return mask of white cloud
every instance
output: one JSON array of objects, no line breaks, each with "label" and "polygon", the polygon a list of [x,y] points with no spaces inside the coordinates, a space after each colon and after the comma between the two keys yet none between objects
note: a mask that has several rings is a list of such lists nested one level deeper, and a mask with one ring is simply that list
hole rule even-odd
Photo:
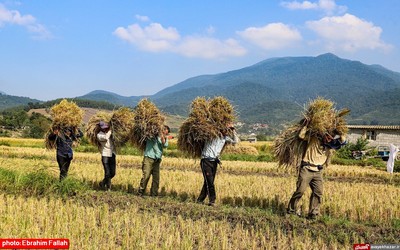
[{"label": "white cloud", "polygon": [[13,10],[8,10],[4,5],[0,4],[0,27],[1,27],[7,24],[15,25],[19,25],[25,27],[30,33],[34,34],[34,37],[37,38],[44,39],[51,38],[51,34],[46,28],[46,27],[39,23],[37,21],[35,17],[31,15],[21,15],[19,11]]},{"label": "white cloud", "polygon": [[282,23],[271,23],[263,27],[250,27],[242,31],[237,32],[242,38],[259,46],[264,49],[268,50],[281,49],[292,45],[297,42],[302,40],[301,34],[296,29]]},{"label": "white cloud", "polygon": [[151,23],[150,25],[144,28],[137,24],[130,25],[127,28],[119,27],[114,31],[114,34],[121,39],[133,44],[146,51],[156,52],[168,50],[172,49],[174,43],[180,39],[180,35],[175,28],[165,28],[161,25],[157,23]]},{"label": "white cloud", "polygon": [[31,24],[36,22],[35,18],[34,17],[30,15],[26,15],[22,16],[21,15],[18,11],[6,9],[4,5],[0,4],[0,24],[2,24],[2,25],[7,23],[21,25],[23,26]]},{"label": "white cloud", "polygon": [[[192,36],[182,37],[175,28],[171,27],[165,28],[159,23],[152,23],[145,27],[142,27],[138,24],[132,24],[126,28],[122,27],[118,27],[114,32],[117,37],[145,51],[156,52],[170,52],[180,54],[189,57],[194,57],[211,59],[214,58],[245,55],[246,51],[235,39],[228,39],[223,41],[207,36]],[[213,28],[208,30],[209,31],[213,32]]]},{"label": "white cloud", "polygon": [[386,51],[391,49],[393,47],[380,39],[382,29],[370,22],[360,19],[352,14],[346,14],[342,16],[325,17],[317,21],[310,21],[306,23],[307,27],[317,33],[322,40],[326,47],[332,50],[342,50],[352,52],[363,49],[382,49]]},{"label": "white cloud", "polygon": [[331,15],[335,13],[337,14],[341,14],[346,12],[347,11],[347,7],[345,6],[341,6],[336,4],[335,0],[320,0],[317,2],[304,1],[302,2],[295,1],[289,2],[281,2],[281,6],[293,10],[321,10],[325,12],[326,14]]},{"label": "white cloud", "polygon": [[206,37],[186,37],[176,49],[176,52],[185,56],[190,57],[194,57],[210,59],[222,57],[239,56],[243,56],[247,52],[236,40],[232,39],[228,39],[224,41],[219,40],[214,38]]},{"label": "white cloud", "polygon": [[282,2],[281,5],[286,8],[293,10],[300,9],[304,10],[309,9],[316,9],[318,8],[318,4],[307,1],[301,2],[293,1],[295,2]]},{"label": "white cloud", "polygon": [[138,15],[134,16],[136,17],[136,19],[140,20],[138,21],[146,22],[150,21],[150,18],[146,16]]}]

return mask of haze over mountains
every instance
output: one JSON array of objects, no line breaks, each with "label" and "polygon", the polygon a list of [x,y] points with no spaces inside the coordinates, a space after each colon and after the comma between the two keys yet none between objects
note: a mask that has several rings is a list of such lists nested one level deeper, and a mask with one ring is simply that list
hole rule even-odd
[{"label": "haze over mountains", "polygon": [[[190,103],[195,97],[200,96],[210,97],[222,95],[229,99],[235,106],[242,121],[267,123],[273,125],[281,124],[298,118],[304,106],[309,100],[319,96],[329,99],[337,103],[337,108],[349,107],[352,111],[348,121],[354,124],[400,124],[400,73],[388,70],[378,65],[366,65],[360,62],[343,59],[329,53],[314,57],[287,57],[267,59],[249,67],[213,75],[204,75],[193,77],[164,89],[153,95],[148,97],[162,110],[171,114],[187,115]],[[115,104],[134,107],[143,96],[124,97],[110,92],[97,90],[76,98],[105,101]],[[0,95],[0,108],[4,108],[2,98],[8,95]]]}]

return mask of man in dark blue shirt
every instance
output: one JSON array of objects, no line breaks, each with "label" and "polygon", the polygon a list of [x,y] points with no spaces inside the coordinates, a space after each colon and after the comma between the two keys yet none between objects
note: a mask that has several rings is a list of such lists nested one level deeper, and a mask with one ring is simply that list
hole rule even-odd
[{"label": "man in dark blue shirt", "polygon": [[57,162],[59,166],[60,172],[60,181],[67,177],[70,164],[73,157],[72,143],[84,135],[79,129],[77,134],[75,134],[72,128],[66,128],[61,131],[58,129],[54,129],[53,133],[49,135],[48,139],[55,142],[57,149]]}]

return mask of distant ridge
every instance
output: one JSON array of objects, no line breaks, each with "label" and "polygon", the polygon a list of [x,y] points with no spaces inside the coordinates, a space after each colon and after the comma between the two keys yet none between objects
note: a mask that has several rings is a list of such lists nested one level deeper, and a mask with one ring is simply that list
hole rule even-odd
[{"label": "distant ridge", "polygon": [[32,99],[27,97],[14,96],[10,95],[8,95],[2,91],[0,94],[0,111],[5,109],[14,107],[19,106],[23,106],[29,104],[27,103],[31,103],[42,102],[36,99]]},{"label": "distant ridge", "polygon": [[250,123],[259,122],[265,122],[272,126],[283,124],[298,118],[305,104],[310,100],[320,96],[331,100],[337,103],[337,108],[347,107],[352,110],[348,120],[355,124],[398,124],[400,120],[400,112],[392,112],[400,109],[400,73],[389,70],[379,65],[367,65],[360,62],[341,58],[331,53],[313,56],[270,58],[244,68],[212,75],[203,75],[192,77],[162,90],[151,96],[133,96],[127,97],[101,90],[96,90],[78,98],[100,101],[106,101],[118,105],[134,107],[140,99],[145,97],[150,99],[165,112],[185,116],[188,111],[191,101],[198,96],[211,97],[221,95],[229,99],[234,105],[242,121]]},{"label": "distant ridge", "polygon": [[293,116],[301,111],[303,106],[311,99],[321,96],[332,100],[337,103],[338,108],[348,107],[352,110],[350,120],[359,123],[368,123],[372,122],[385,123],[399,123],[399,114],[387,115],[388,107],[395,110],[400,108],[397,100],[400,100],[400,73],[388,70],[378,65],[366,65],[358,61],[342,59],[331,53],[328,53],[314,57],[294,57],[272,58],[265,60],[248,67],[223,73],[212,75],[196,76],[160,91],[151,97],[158,105],[168,110],[174,110],[180,112],[178,107],[187,107],[192,99],[196,96],[208,96],[223,95],[230,99],[237,107],[241,118],[253,122],[266,122],[274,124],[279,124],[298,118]]},{"label": "distant ridge", "polygon": [[114,104],[126,106],[135,106],[138,101],[143,97],[141,96],[137,96],[127,97],[116,94],[111,92],[100,90],[95,90],[85,95],[76,98],[85,99],[99,101],[106,101]]}]

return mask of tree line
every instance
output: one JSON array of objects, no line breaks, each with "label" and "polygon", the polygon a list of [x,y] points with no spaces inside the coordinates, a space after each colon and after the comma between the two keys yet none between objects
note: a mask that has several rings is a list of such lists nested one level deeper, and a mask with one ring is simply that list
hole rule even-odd
[{"label": "tree line", "polygon": [[[35,109],[39,109],[43,108],[48,109],[59,102],[63,99],[57,99],[50,101],[41,103],[37,102],[35,103],[31,102],[26,105],[10,108],[5,110],[0,113],[0,136],[4,136],[6,137],[11,136],[11,132],[16,132],[20,133],[22,137],[29,138],[42,138],[47,131],[51,123],[51,119],[39,113],[33,111],[31,115],[27,114],[29,110]],[[79,107],[83,107],[99,109],[112,110],[120,107],[104,101],[96,101],[81,99],[68,99],[74,101]]]}]

